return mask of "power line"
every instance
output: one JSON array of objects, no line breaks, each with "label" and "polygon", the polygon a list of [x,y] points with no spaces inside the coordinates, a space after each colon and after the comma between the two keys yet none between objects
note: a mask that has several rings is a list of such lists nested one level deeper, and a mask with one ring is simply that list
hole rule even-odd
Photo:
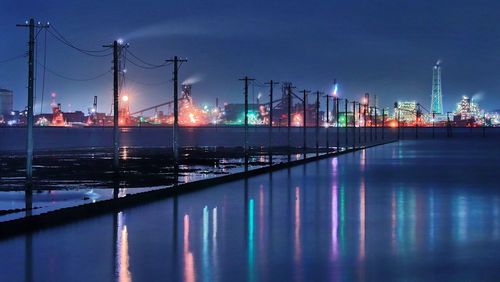
[{"label": "power line", "polygon": [[171,82],[172,81],[167,81],[150,82],[145,82],[136,80],[129,77],[127,77],[127,80],[132,82],[138,84],[146,86],[158,86],[167,84]]},{"label": "power line", "polygon": [[37,64],[41,66],[43,69],[52,74],[60,78],[72,81],[84,82],[87,81],[95,80],[102,77],[111,72],[111,70],[109,70],[105,72],[92,77],[84,78],[75,78],[66,76],[52,70],[48,68],[44,65],[42,63],[38,63],[37,61]]},{"label": "power line", "polygon": [[26,56],[26,55],[24,52],[23,54],[12,57],[6,59],[0,60],[0,64],[5,63],[6,63],[17,60],[23,58],[27,57]]},{"label": "power line", "polygon": [[[55,31],[48,30],[49,33],[57,40],[63,44],[79,52],[89,56],[96,57],[106,57],[112,55],[112,52],[109,52],[110,48],[107,48],[99,50],[89,50],[78,47],[69,41],[60,33],[52,26],[50,27]],[[105,54],[101,54],[105,52],[108,52]]]},{"label": "power line", "polygon": [[125,60],[135,66],[142,69],[151,70],[160,68],[168,65],[169,64],[165,64],[156,66],[147,66],[141,65],[136,62],[135,62],[127,57],[125,57]]},{"label": "power line", "polygon": [[129,50],[127,48],[127,53],[131,55],[132,57],[136,59],[140,62],[150,67],[157,68],[162,67],[167,65],[168,64],[164,63],[160,65],[149,63],[142,59],[137,56]]},{"label": "power line", "polygon": [[80,51],[91,53],[100,53],[108,51],[110,48],[110,47],[102,49],[97,50],[93,50],[85,49],[77,47],[64,37],[57,29],[54,25],[51,25],[52,30],[57,33],[63,41]]}]

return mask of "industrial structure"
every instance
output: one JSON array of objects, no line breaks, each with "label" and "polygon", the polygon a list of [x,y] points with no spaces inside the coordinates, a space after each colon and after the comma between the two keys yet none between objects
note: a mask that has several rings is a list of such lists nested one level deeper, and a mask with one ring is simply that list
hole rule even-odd
[{"label": "industrial structure", "polygon": [[401,123],[406,124],[415,124],[416,119],[417,107],[417,102],[415,101],[400,101],[395,104],[394,119],[399,120]]},{"label": "industrial structure", "polygon": [[472,99],[474,98],[470,98],[464,95],[459,103],[458,102],[455,110],[453,120],[456,124],[464,126],[474,126],[480,124],[486,123],[486,118],[485,114],[482,114],[478,104]]},{"label": "industrial structure", "polygon": [[5,89],[0,89],[0,116],[5,117],[9,115],[10,115],[13,110],[13,93],[11,90]]},{"label": "industrial structure", "polygon": [[441,77],[441,62],[439,61],[434,65],[433,69],[432,90],[430,111],[436,115],[441,115],[444,113],[443,108],[442,90]]}]

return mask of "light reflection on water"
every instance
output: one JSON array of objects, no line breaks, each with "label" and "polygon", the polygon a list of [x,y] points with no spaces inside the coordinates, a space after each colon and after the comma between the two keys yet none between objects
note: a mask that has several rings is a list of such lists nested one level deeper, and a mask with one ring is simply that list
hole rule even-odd
[{"label": "light reflection on water", "polygon": [[183,239],[184,249],[183,247],[184,263],[184,281],[191,282],[197,281],[196,280],[195,267],[193,254],[190,249],[190,239],[189,232],[190,228],[189,215],[185,214],[187,215],[184,215],[184,230],[183,235],[184,235]]},{"label": "light reflection on water", "polygon": [[[278,281],[307,280],[311,281],[394,280],[472,280],[478,272],[489,280],[499,280],[497,251],[500,247],[500,192],[489,182],[496,178],[495,173],[485,174],[482,168],[468,170],[468,176],[477,179],[475,188],[465,188],[463,179],[435,177],[428,164],[392,158],[394,150],[406,150],[396,144],[357,153],[252,178],[245,181],[236,181],[198,192],[178,197],[178,205],[170,199],[118,212],[117,238],[121,245],[116,245],[119,281],[143,281],[153,277],[179,277],[184,281]],[[71,234],[73,244],[57,245],[50,249],[62,280],[70,280],[73,274],[67,267],[76,263],[80,266],[82,280],[93,272],[101,280],[105,280],[109,265],[105,263],[89,263],[93,258],[67,256],[68,252],[76,254],[86,248],[105,255],[111,247],[104,239],[87,244],[88,239],[80,230],[91,230],[93,234],[104,234],[109,226],[108,217],[103,216],[58,228],[38,232],[32,236],[26,256],[17,254],[27,236],[0,243],[1,273],[27,273],[35,277],[48,276],[49,261],[39,259],[49,251],[40,249],[64,234]],[[30,269],[25,269],[24,259],[31,256],[35,262]],[[179,220],[179,240],[175,236],[175,220]],[[485,167],[491,166],[487,158],[481,156]],[[399,179],[399,175],[405,175],[407,180],[404,184]],[[391,178],[385,175],[389,170],[395,171]],[[182,251],[177,255],[171,251],[177,247]],[[179,261],[181,267],[176,267],[171,261]],[[361,166],[362,157],[370,161]],[[57,248],[65,248],[67,252],[59,252]],[[437,272],[438,265],[447,265]]]},{"label": "light reflection on water", "polygon": [[117,214],[117,229],[116,234],[117,238],[116,245],[117,252],[116,257],[117,264],[115,272],[117,275],[116,281],[123,282],[132,282],[131,273],[129,267],[129,247],[127,226],[125,222],[125,216],[122,211]]}]

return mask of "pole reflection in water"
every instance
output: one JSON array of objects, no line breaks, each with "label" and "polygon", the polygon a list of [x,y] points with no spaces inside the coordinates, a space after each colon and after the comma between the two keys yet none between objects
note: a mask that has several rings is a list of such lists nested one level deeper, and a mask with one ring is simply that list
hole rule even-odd
[{"label": "pole reflection in water", "polygon": [[392,188],[391,195],[391,247],[393,255],[397,255],[397,240],[396,236],[397,218],[397,206],[396,197],[396,193]]},{"label": "pole reflection in water", "polygon": [[397,191],[397,241],[396,245],[397,247],[397,251],[400,255],[404,253],[404,239],[405,233],[404,235],[405,227],[405,212],[404,207],[405,205],[404,192],[400,187]]},{"label": "pole reflection in water", "polygon": [[24,268],[25,282],[32,282],[33,280],[33,245],[32,247],[33,241],[33,235],[30,233],[26,235],[25,240],[25,260],[24,262],[25,266]]},{"label": "pole reflection in water", "polygon": [[128,239],[128,234],[127,227],[125,221],[125,216],[123,212],[116,213],[117,220],[116,225],[116,250],[117,250],[115,262],[117,263],[115,271],[116,277],[116,281],[123,282],[131,282],[132,280],[131,273],[129,269],[129,253],[128,246],[129,248]]},{"label": "pole reflection in water", "polygon": [[295,211],[294,220],[294,258],[296,265],[296,269],[295,267],[296,273],[295,278],[300,281],[301,279],[301,258],[302,254],[301,241],[301,198],[300,187],[296,186],[295,189],[295,204],[294,213]]},{"label": "pole reflection in water", "polygon": [[25,192],[25,213],[26,217],[28,217],[32,215],[33,203],[33,193],[32,189],[26,189]]},{"label": "pole reflection in water", "polygon": [[188,282],[192,282],[196,281],[194,258],[192,253],[190,249],[190,237],[189,239],[190,222],[189,215],[185,214],[187,215],[184,215],[184,220],[183,241],[184,249],[183,247],[184,267],[184,281]]},{"label": "pole reflection in water", "polygon": [[[265,225],[264,212],[265,205],[264,200],[264,187],[263,185],[259,185],[259,242],[263,242],[264,238]],[[262,252],[262,248],[264,244],[260,244],[261,250]]]},{"label": "pole reflection in water", "polygon": [[336,180],[333,181],[335,181],[332,187],[331,209],[331,222],[332,228],[331,233],[332,255],[332,260],[337,260],[338,254],[338,243],[337,239],[338,233],[338,198],[337,194],[338,190]]},{"label": "pole reflection in water", "polygon": [[359,260],[362,261],[365,259],[365,205],[365,183],[364,178],[361,178],[360,192],[359,209],[359,221],[360,219],[359,226]]},{"label": "pole reflection in water", "polygon": [[[24,274],[25,282],[33,282],[33,233],[27,233],[25,239],[25,262],[24,260],[25,268]],[[32,215],[33,203],[33,193],[32,189],[25,189],[25,213],[26,217],[30,217]]]}]

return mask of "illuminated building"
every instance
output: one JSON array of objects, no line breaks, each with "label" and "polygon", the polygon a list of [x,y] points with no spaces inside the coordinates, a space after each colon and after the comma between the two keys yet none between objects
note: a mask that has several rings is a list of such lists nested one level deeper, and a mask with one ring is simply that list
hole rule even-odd
[{"label": "illuminated building", "polygon": [[61,109],[61,105],[60,103],[52,106],[52,116],[51,125],[58,126],[66,125],[65,124],[64,116]]},{"label": "illuminated building", "polygon": [[472,99],[467,96],[463,96],[461,101],[457,104],[457,107],[455,113],[455,120],[467,120],[472,121],[481,119],[481,113],[478,104],[473,101],[473,99]]},{"label": "illuminated building", "polygon": [[10,90],[4,89],[0,89],[0,115],[5,117],[9,115],[10,115],[13,110],[13,92]]},{"label": "illuminated building", "polygon": [[402,102],[397,102],[397,103],[394,114],[394,120],[398,120],[403,123],[415,123],[417,108],[417,103],[414,101],[400,101]]},{"label": "illuminated building", "polygon": [[[245,104],[237,103],[231,104],[224,104],[224,119],[227,124],[244,124],[244,120]],[[260,108],[258,104],[248,104],[248,124],[263,124],[263,120],[259,108]]]}]

